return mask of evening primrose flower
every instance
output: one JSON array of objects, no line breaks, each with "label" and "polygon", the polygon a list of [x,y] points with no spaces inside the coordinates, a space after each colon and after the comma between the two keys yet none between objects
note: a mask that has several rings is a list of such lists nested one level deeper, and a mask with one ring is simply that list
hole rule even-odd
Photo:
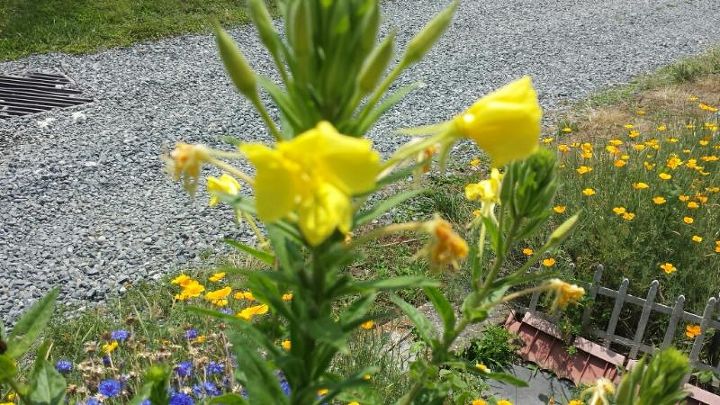
[{"label": "evening primrose flower", "polygon": [[567,207],[563,205],[558,205],[553,207],[553,211],[557,214],[561,214],[565,212]]},{"label": "evening primrose flower", "polygon": [[375,181],[381,169],[379,154],[373,150],[369,140],[350,137],[340,134],[330,123],[323,121],[313,128],[288,141],[278,143],[275,150],[256,142],[242,145],[240,149],[256,168],[255,191],[257,214],[264,222],[274,222],[295,213],[299,228],[310,245],[317,246],[337,229],[344,233],[350,232],[352,217],[351,196],[372,190],[375,186]]},{"label": "evening primrose flower", "polygon": [[202,165],[210,160],[211,156],[210,149],[203,145],[195,145],[183,143],[178,143],[173,151],[169,155],[162,157],[166,164],[166,170],[175,181],[182,179],[185,189],[192,194],[196,191],[199,176]]},{"label": "evening primrose flower", "polygon": [[255,316],[260,315],[266,314],[269,309],[268,305],[262,304],[245,308],[236,314],[236,316],[242,319],[249,321]]},{"label": "evening primrose flower", "polygon": [[525,76],[481,98],[468,109],[453,120],[454,131],[460,135],[473,140],[490,155],[493,167],[500,167],[511,161],[524,158],[535,152],[538,147],[542,112],[530,76]]},{"label": "evening primrose flower", "polygon": [[667,275],[672,274],[672,273],[677,271],[677,268],[672,264],[668,262],[667,262],[660,265],[660,269],[664,271]]},{"label": "evening primrose flower", "polygon": [[430,262],[433,267],[442,267],[450,265],[455,269],[459,269],[459,261],[463,259],[468,255],[469,249],[466,241],[456,233],[454,232],[450,223],[436,216],[433,220],[425,222],[422,226],[427,233],[432,237],[427,246],[421,250],[420,254],[424,254],[428,256]]},{"label": "evening primrose flower", "polygon": [[554,295],[554,299],[552,305],[552,310],[553,312],[558,309],[562,310],[566,308],[569,304],[577,302],[582,298],[585,293],[583,288],[576,285],[572,285],[559,279],[552,279],[546,282],[545,287],[550,293]]},{"label": "evening primrose flower", "polygon": [[690,324],[686,326],[685,335],[688,339],[693,339],[700,335],[702,331],[701,330],[701,326],[696,324]]},{"label": "evening primrose flower", "polygon": [[465,196],[469,201],[481,201],[481,212],[483,216],[490,216],[496,204],[500,204],[500,188],[502,184],[502,175],[497,169],[493,168],[489,178],[476,183],[466,185],[465,190]]},{"label": "evening primrose flower", "polygon": [[220,196],[224,195],[233,196],[237,195],[240,191],[241,187],[238,181],[233,177],[225,173],[218,178],[213,176],[207,177],[207,190],[210,195],[209,206],[213,207],[218,205],[220,201]]},{"label": "evening primrose flower", "polygon": [[585,196],[592,196],[596,194],[596,191],[592,188],[586,188],[582,190],[582,194]]},{"label": "evening primrose flower", "polygon": [[667,201],[664,197],[660,196],[656,196],[652,198],[653,203],[657,205],[661,205],[666,203]]}]

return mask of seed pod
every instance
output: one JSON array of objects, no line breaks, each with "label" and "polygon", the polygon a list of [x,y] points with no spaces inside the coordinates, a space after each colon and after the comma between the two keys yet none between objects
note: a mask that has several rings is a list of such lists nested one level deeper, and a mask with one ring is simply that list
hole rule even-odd
[{"label": "seed pod", "polygon": [[249,15],[257,28],[262,42],[272,54],[279,54],[280,48],[279,40],[277,31],[274,29],[271,16],[265,4],[265,0],[249,0],[248,4],[249,10]]},{"label": "seed pod", "polygon": [[256,97],[257,93],[257,87],[255,74],[237,45],[227,32],[217,25],[216,30],[216,38],[220,54],[226,69],[231,79],[240,92],[248,98]]},{"label": "seed pod", "polygon": [[580,213],[574,215],[568,219],[566,221],[553,231],[548,240],[548,244],[555,245],[561,242],[568,237],[577,224]]},{"label": "seed pod", "polygon": [[367,94],[374,89],[382,76],[393,54],[395,33],[391,32],[368,56],[358,75],[358,86],[362,94]]},{"label": "seed pod", "polygon": [[458,4],[458,0],[454,0],[449,6],[438,14],[417,34],[413,38],[409,43],[405,54],[403,62],[408,65],[418,62],[436,42],[443,33],[451,21]]},{"label": "seed pod", "polygon": [[288,26],[289,30],[287,34],[292,45],[295,54],[300,57],[305,57],[311,52],[312,46],[312,24],[310,12],[307,1],[296,1],[291,7],[290,14],[288,18]]}]

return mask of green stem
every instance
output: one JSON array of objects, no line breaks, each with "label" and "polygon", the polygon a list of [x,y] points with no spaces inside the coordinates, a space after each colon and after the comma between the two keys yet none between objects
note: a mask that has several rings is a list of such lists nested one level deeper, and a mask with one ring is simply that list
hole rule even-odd
[{"label": "green stem", "polygon": [[257,92],[255,92],[252,97],[249,98],[251,102],[258,112],[260,113],[261,117],[269,129],[276,141],[282,141],[283,137],[276,125],[269,115],[265,107],[261,101]]},{"label": "green stem", "polygon": [[377,87],[361,112],[357,121],[358,122],[362,122],[372,110],[399,75],[407,66],[406,62],[403,61],[395,66],[391,72],[387,75],[378,88]]}]

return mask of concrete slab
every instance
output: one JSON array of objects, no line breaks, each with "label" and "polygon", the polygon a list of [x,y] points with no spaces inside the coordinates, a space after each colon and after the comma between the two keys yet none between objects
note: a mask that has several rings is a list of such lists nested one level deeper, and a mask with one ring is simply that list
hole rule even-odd
[{"label": "concrete slab", "polygon": [[551,373],[534,368],[532,364],[526,365],[514,365],[507,373],[511,374],[524,381],[528,382],[529,387],[522,388],[495,381],[490,382],[491,389],[489,390],[497,397],[503,399],[507,399],[518,405],[545,405],[549,403],[560,404],[566,404],[574,397],[572,396],[574,385],[571,381],[559,379]]}]

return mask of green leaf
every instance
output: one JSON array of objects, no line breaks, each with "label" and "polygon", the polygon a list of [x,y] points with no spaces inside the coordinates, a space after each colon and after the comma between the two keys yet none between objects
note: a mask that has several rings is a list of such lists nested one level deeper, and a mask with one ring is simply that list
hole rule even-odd
[{"label": "green leaf", "polygon": [[378,188],[383,186],[397,182],[397,181],[406,179],[412,175],[419,167],[423,166],[427,162],[424,160],[421,161],[402,168],[394,170],[394,171],[378,180],[377,184]]},{"label": "green leaf", "polygon": [[235,354],[239,364],[239,367],[243,372],[247,381],[245,386],[253,403],[266,404],[288,404],[288,399],[281,390],[278,379],[265,360],[261,358],[256,347],[249,345],[247,339],[244,339],[238,332],[229,334],[232,345],[232,349]]},{"label": "green leaf", "polygon": [[3,354],[4,355],[0,355],[0,382],[4,381],[8,381],[16,376],[17,372],[16,364],[14,359],[8,356]]},{"label": "green leaf", "polygon": [[217,404],[220,405],[245,405],[249,403],[241,396],[236,394],[229,393],[231,394],[225,394],[220,396],[214,397],[207,402],[208,404],[213,405]]},{"label": "green leaf", "polygon": [[49,404],[47,405],[63,404],[66,391],[66,381],[58,371],[54,368],[52,364],[45,360],[42,360],[38,368],[33,371],[30,382],[30,388],[28,396],[30,404]]},{"label": "green leaf", "polygon": [[422,87],[423,83],[418,82],[402,87],[384,99],[385,100],[375,108],[366,116],[364,120],[359,123],[357,133],[365,133],[380,117],[384,113],[402,100],[410,93],[418,88]]},{"label": "green leaf", "polygon": [[439,289],[431,287],[425,287],[423,290],[430,300],[438,314],[443,321],[445,334],[449,334],[454,330],[456,319],[453,307],[444,295],[440,291]]},{"label": "green leaf", "polygon": [[356,226],[359,226],[367,223],[381,216],[393,208],[418,195],[424,192],[424,189],[417,189],[400,193],[382,201],[370,209],[358,213],[354,221]]},{"label": "green leaf", "polygon": [[486,376],[491,379],[502,382],[510,384],[517,387],[528,387],[528,383],[512,375],[506,373],[494,372],[484,373],[482,375]]},{"label": "green leaf", "polygon": [[224,239],[225,243],[241,251],[246,253],[267,264],[272,266],[275,262],[275,258],[272,254],[256,249],[241,242],[235,240],[229,239]]},{"label": "green leaf", "polygon": [[59,293],[59,289],[54,289],[49,293],[38,301],[27,311],[23,315],[17,323],[9,337],[8,342],[8,348],[5,354],[16,359],[22,356],[38,338],[51,318],[56,300]]},{"label": "green leaf", "polygon": [[434,327],[430,321],[416,308],[395,294],[391,294],[390,299],[413,323],[420,338],[429,345],[432,345],[435,336]]},{"label": "green leaf", "polygon": [[367,314],[371,310],[377,296],[376,292],[366,295],[357,298],[352,304],[350,304],[340,316],[344,331],[353,330],[360,324],[368,320]]},{"label": "green leaf", "polygon": [[384,279],[363,281],[355,283],[349,287],[358,290],[395,290],[409,288],[440,287],[440,284],[438,281],[419,276],[400,276]]},{"label": "green leaf", "polygon": [[295,110],[292,100],[282,89],[270,80],[262,76],[258,78],[258,82],[263,89],[267,91],[270,96],[283,114],[283,118],[294,128],[298,128],[302,125],[297,113]]}]

